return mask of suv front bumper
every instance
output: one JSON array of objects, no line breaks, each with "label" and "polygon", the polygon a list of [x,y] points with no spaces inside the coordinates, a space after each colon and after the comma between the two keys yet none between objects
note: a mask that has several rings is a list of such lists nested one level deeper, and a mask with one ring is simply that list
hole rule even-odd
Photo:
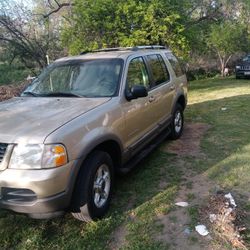
[{"label": "suv front bumper", "polygon": [[241,77],[244,78],[249,78],[250,76],[250,66],[248,70],[246,68],[245,70],[241,69],[237,69],[235,70],[236,76],[236,77],[241,78]]},{"label": "suv front bumper", "polygon": [[5,169],[4,171],[0,171],[0,208],[8,209],[13,211],[27,214],[32,217],[37,218],[47,218],[58,214],[69,206],[72,192],[74,177],[74,169],[77,163],[73,161],[61,167],[51,169],[31,170],[9,169]]}]

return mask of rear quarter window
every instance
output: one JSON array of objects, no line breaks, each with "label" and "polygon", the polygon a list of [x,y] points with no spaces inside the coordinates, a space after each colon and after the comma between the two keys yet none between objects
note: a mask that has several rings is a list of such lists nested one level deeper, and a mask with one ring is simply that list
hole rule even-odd
[{"label": "rear quarter window", "polygon": [[177,58],[171,53],[167,53],[165,54],[171,65],[177,77],[179,77],[183,75],[184,74],[180,64]]}]

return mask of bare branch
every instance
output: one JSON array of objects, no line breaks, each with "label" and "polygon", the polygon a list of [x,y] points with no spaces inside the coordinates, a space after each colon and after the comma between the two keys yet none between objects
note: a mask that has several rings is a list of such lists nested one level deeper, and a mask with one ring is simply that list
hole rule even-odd
[{"label": "bare branch", "polygon": [[227,59],[225,63],[225,66],[227,66],[227,65],[230,60],[232,56],[233,55],[229,55],[229,57]]},{"label": "bare branch", "polygon": [[56,9],[52,10],[48,13],[47,14],[43,14],[43,17],[46,18],[47,18],[51,15],[58,12],[59,11],[63,8],[66,7],[72,6],[75,4],[71,3],[64,3],[60,4],[55,0],[56,4],[57,2],[58,7]]},{"label": "bare branch", "polygon": [[47,0],[48,6],[52,9],[53,8],[53,4],[52,6],[51,0]]},{"label": "bare branch", "polygon": [[59,2],[56,0],[54,0],[59,8],[60,5]]},{"label": "bare branch", "polygon": [[218,20],[218,16],[221,14],[217,12],[215,12],[209,15],[200,17],[200,18],[193,21],[189,22],[185,25],[186,30],[187,29],[204,21],[216,21]]}]

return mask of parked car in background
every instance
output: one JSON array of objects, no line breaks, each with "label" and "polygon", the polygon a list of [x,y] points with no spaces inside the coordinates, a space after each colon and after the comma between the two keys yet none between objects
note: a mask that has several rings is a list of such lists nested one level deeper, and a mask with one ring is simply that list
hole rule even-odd
[{"label": "parked car in background", "polygon": [[51,218],[70,210],[76,219],[84,221],[100,218],[105,214],[109,206],[116,173],[126,173],[130,170],[162,141],[169,136],[173,139],[177,139],[182,135],[184,121],[183,112],[187,103],[187,79],[180,66],[178,60],[171,51],[161,46],[139,46],[132,48],[120,48],[108,49],[91,53],[83,53],[78,56],[62,58],[56,61],[47,68],[23,92],[21,96],[0,103],[0,207],[14,211],[27,214],[34,218]]},{"label": "parked car in background", "polygon": [[250,54],[249,54],[240,61],[237,64],[235,68],[236,78],[236,79],[243,78],[249,78],[250,76]]}]

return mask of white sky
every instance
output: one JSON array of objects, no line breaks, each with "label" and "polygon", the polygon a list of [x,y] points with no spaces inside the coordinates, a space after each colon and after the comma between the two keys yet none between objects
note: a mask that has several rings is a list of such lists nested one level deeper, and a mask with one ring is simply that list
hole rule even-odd
[{"label": "white sky", "polygon": [[28,7],[31,7],[33,4],[33,0],[14,0],[15,2],[24,4],[25,5]]}]

